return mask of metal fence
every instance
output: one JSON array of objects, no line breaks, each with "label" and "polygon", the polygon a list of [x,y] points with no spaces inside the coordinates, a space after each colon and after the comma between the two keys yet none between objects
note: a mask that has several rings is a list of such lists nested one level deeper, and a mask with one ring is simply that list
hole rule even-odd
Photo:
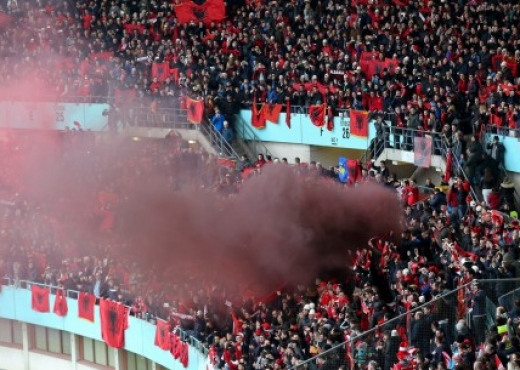
[{"label": "metal fence", "polygon": [[120,119],[123,126],[145,127],[174,129],[197,129],[198,125],[188,122],[186,110],[181,108],[159,108],[153,109],[150,107],[130,107],[120,113]]},{"label": "metal fence", "polygon": [[[429,355],[435,347],[434,339],[440,334],[450,346],[460,335],[470,339],[477,345],[485,340],[492,326],[496,324],[496,315],[499,301],[504,305],[506,300],[520,296],[520,279],[501,279],[499,280],[477,280],[461,285],[452,291],[444,291],[425,303],[417,291],[417,287],[408,286],[401,294],[401,307],[410,307],[394,314],[387,306],[369,309],[361,313],[361,319],[352,312],[346,312],[345,316],[351,320],[349,324],[320,333],[326,339],[312,339],[310,344],[311,350],[318,351],[317,355],[307,360],[299,360],[291,369],[316,369],[325,366],[332,369],[345,369],[358,370],[366,368],[370,361],[375,361],[379,368],[387,370],[400,361],[399,353],[405,357],[412,354]],[[518,287],[503,295],[499,295],[499,288]],[[334,342],[333,338],[347,338],[347,340]],[[360,293],[359,299],[364,299],[364,293]],[[406,344],[406,350],[399,348]]]}]

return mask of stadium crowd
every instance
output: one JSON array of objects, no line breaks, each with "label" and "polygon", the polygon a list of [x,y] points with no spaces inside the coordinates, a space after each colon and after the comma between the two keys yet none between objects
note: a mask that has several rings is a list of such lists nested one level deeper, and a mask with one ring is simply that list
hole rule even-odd
[{"label": "stadium crowd", "polygon": [[[209,117],[216,106],[228,117],[232,126],[232,116],[244,103],[289,103],[293,106],[327,103],[333,110],[354,108],[395,114],[394,126],[434,131],[451,130],[453,124],[464,132],[478,132],[484,123],[517,129],[520,121],[518,67],[520,61],[519,40],[519,5],[513,2],[455,2],[410,0],[378,1],[355,0],[347,2],[310,0],[294,2],[228,2],[226,20],[222,22],[180,24],[175,17],[175,2],[82,1],[78,3],[33,0],[24,2],[10,1],[3,5],[0,29],[2,35],[0,73],[2,83],[12,83],[27,77],[45,81],[55,87],[55,93],[62,99],[84,96],[113,96],[119,104],[123,92],[133,91],[139,96],[150,96],[167,108],[179,104],[179,99],[187,95],[204,98]],[[153,63],[164,63],[177,72],[165,79],[152,73]]]},{"label": "stadium crowd", "polygon": [[[51,161],[70,162],[76,183],[66,185],[75,190],[56,189],[60,201],[25,198],[23,193],[11,195],[21,185],[15,157],[29,152],[37,139],[10,137],[3,146],[2,167],[2,216],[0,274],[16,284],[25,279],[93,294],[122,302],[132,307],[131,314],[146,319],[167,319],[209,347],[215,366],[230,369],[273,369],[290,368],[349,339],[351,343],[308,365],[312,368],[338,369],[350,366],[360,369],[422,368],[439,369],[449,368],[468,369],[476,363],[495,370],[495,353],[504,366],[516,365],[519,342],[518,322],[520,303],[507,294],[516,284],[506,280],[490,284],[468,284],[477,279],[503,279],[519,276],[520,226],[517,222],[506,223],[503,215],[468,198],[468,182],[460,178],[449,188],[428,184],[434,193],[418,202],[416,183],[398,183],[385,166],[365,165],[356,184],[378,182],[399,194],[403,200],[404,229],[399,242],[389,235],[375,237],[355,255],[345,255],[345,261],[351,268],[346,276],[279,291],[268,297],[231,296],[217,286],[209,287],[196,279],[188,286],[176,284],[156,271],[143,271],[131,256],[113,256],[111,244],[121,242],[116,237],[119,223],[124,217],[116,213],[114,205],[124,201],[127,184],[138,183],[145,186],[147,174],[158,168],[164,171],[164,185],[173,191],[182,186],[182,179],[175,180],[175,173],[184,173],[209,191],[218,191],[225,197],[240,192],[240,184],[250,176],[261,175],[263,166],[289,165],[286,160],[271,161],[260,156],[254,164],[245,159],[234,168],[193,149],[178,137],[158,142],[127,142],[118,157],[106,163],[107,154],[93,133],[72,131],[62,134],[62,150],[57,151]],[[55,221],[57,215],[79,205],[74,200],[84,182],[95,191],[82,206],[83,212],[73,212],[82,224],[92,224],[100,234],[115,236],[100,240],[86,239],[83,234],[65,235]],[[304,176],[317,176],[340,186],[335,172],[296,160],[290,166]],[[499,305],[495,326],[487,327],[486,320],[486,298]],[[74,160],[75,154],[88,155],[80,167]],[[103,174],[116,172],[122,175],[114,179]],[[484,342],[483,353],[477,358],[475,354]],[[180,166],[188,166],[189,171],[180,171]],[[452,359],[445,361],[443,352]]]},{"label": "stadium crowd", "polygon": [[[453,151],[466,149],[457,140],[457,131],[477,134],[485,124],[519,128],[519,5],[512,1],[492,2],[397,1],[381,3],[371,2],[304,1],[239,4],[228,9],[228,18],[223,24],[177,24],[171,2],[81,1],[77,3],[12,0],[3,5],[6,17],[1,17],[0,80],[3,86],[30,77],[52,85],[60,99],[75,99],[79,96],[116,96],[122,92],[151,97],[165,106],[175,106],[185,96],[205,98],[208,116],[217,107],[232,125],[233,115],[244,103],[290,103],[293,107],[326,103],[334,109],[363,109],[393,114],[392,125],[454,134]],[[456,293],[437,297],[475,279],[520,277],[518,261],[520,249],[519,225],[491,210],[512,211],[511,184],[500,180],[492,164],[467,160],[465,165],[481,174],[476,179],[471,171],[469,181],[458,174],[452,186],[434,186],[430,198],[419,201],[415,182],[398,182],[385,167],[363,164],[358,187],[366,181],[382,182],[402,196],[406,225],[399,242],[380,235],[356,255],[345,258],[352,268],[347,279],[335,281],[316,281],[315,285],[277,293],[268,301],[227,297],[216,287],[209,293],[201,287],[159,284],[161,277],[150,271],[140,271],[130,256],[112,257],[109,244],[89,243],[89,255],[80,255],[81,235],[62,235],[52,216],[68,205],[66,195],[56,204],[47,204],[11,194],[20,187],[8,155],[1,158],[3,189],[3,207],[0,273],[14,281],[25,279],[89,292],[131,305],[133,314],[145,318],[167,318],[210,347],[216,365],[230,370],[289,368],[350,338],[352,345],[307,365],[311,368],[337,369],[355,365],[359,369],[495,369],[499,365],[515,370],[520,367],[520,303],[504,295],[515,286],[507,280],[491,285],[473,284],[462,287],[463,297]],[[187,166],[202,185],[225,196],[239,192],[241,182],[271,161],[260,156],[254,163],[243,157],[236,171],[217,167],[217,160],[190,149],[175,137],[165,145],[145,143],[138,151],[129,150],[116,161],[105,163],[90,133],[69,132],[65,142],[69,155],[79,148],[90,151],[91,171],[73,167],[78,179],[97,191],[78,219],[98,225],[100,234],[117,230],[117,216],[111,206],[124,198],[125,181],[146,183],[147,166],[164,167],[173,174],[164,183],[173,191],[180,185],[174,175],[176,166]],[[313,163],[307,165],[294,161],[293,169],[334,181],[336,173]],[[157,81],[152,75],[152,64],[163,62],[180,71],[178,77]],[[373,71],[361,65],[362,52],[372,61],[398,60],[398,64]],[[469,198],[469,183],[480,185],[491,194],[481,205]],[[493,326],[486,326],[486,297],[500,306]],[[95,175],[98,167],[122,174],[119,181],[110,184]],[[490,158],[500,161],[500,153],[491,147]],[[415,308],[413,316],[390,320]],[[478,145],[472,144],[470,154],[476,153]],[[17,150],[30,143],[17,143]],[[12,154],[13,146],[2,148]]]}]

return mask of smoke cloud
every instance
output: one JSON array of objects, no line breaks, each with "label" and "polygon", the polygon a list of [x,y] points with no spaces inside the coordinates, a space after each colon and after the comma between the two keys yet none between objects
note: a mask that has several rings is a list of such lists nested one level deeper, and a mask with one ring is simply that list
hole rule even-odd
[{"label": "smoke cloud", "polygon": [[400,230],[399,207],[394,193],[378,186],[369,185],[346,189],[328,186],[318,179],[297,175],[286,165],[270,165],[262,174],[246,182],[238,196],[223,200],[214,193],[188,187],[178,192],[166,193],[158,187],[150,186],[137,190],[120,210],[126,216],[121,232],[134,242],[127,243],[124,252],[132,254],[141,262],[157,268],[171,268],[187,278],[192,273],[231,288],[254,287],[260,293],[270,293],[282,284],[294,285],[309,282],[328,270],[347,269],[350,260],[349,252],[354,253],[357,248],[364,248],[371,237]]}]

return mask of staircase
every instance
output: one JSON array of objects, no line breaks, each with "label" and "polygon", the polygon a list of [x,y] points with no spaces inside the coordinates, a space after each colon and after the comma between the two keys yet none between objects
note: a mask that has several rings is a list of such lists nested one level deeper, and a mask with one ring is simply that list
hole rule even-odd
[{"label": "staircase", "polygon": [[258,137],[250,126],[240,115],[235,115],[235,129],[237,138],[234,143],[241,152],[247,154],[251,158],[256,158],[257,154],[262,154],[265,156],[272,156],[272,154]]},{"label": "staircase", "polygon": [[[362,163],[366,163],[373,159],[377,163],[383,160],[398,164],[403,163],[414,164],[413,138],[419,135],[426,135],[422,132],[420,133],[415,130],[392,127],[385,128],[384,138],[379,137],[374,139],[367,150],[360,159]],[[437,134],[426,134],[433,137],[432,142],[432,152],[430,168],[434,168],[443,173],[446,172],[447,165],[446,160],[449,149],[449,145],[442,136],[436,136]],[[451,169],[452,177],[461,174],[467,178],[461,165],[456,158],[452,158]],[[472,198],[478,201],[482,201],[482,194],[480,189],[472,186],[470,190]],[[416,179],[425,168],[420,167],[416,167],[414,171],[409,177]],[[405,151],[402,147],[406,146],[405,141],[408,143]]]}]

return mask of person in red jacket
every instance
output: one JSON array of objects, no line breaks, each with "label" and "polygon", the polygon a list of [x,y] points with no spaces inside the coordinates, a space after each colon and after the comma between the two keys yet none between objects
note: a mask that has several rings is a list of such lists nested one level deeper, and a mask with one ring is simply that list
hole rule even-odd
[{"label": "person in red jacket", "polygon": [[412,179],[410,179],[407,186],[404,189],[403,196],[408,206],[412,206],[419,201],[419,190],[416,185],[415,181]]}]

